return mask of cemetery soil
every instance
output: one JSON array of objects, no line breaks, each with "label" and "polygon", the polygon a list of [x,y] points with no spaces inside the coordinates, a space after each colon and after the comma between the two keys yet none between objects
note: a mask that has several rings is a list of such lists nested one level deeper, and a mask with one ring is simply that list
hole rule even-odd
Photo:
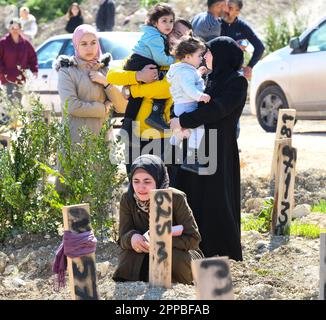
[{"label": "cemetery soil", "polygon": [[[314,299],[318,299],[319,285],[319,239],[310,239],[302,237],[271,237],[268,233],[262,234],[255,231],[242,231],[242,240],[244,262],[230,261],[235,299]],[[21,235],[7,240],[0,245],[0,299],[71,299],[68,287],[58,292],[54,291],[51,267],[55,252],[61,241],[61,237],[48,235]],[[241,165],[242,217],[250,212],[257,213],[261,210],[264,198],[273,194],[269,179],[269,175],[274,143],[274,134],[264,132],[259,126],[255,117],[250,115],[247,106],[241,118],[241,132],[239,140]],[[304,204],[314,205],[322,199],[326,200],[326,144],[325,121],[298,121],[294,129],[293,144],[298,150],[298,156],[295,189],[295,205]],[[196,298],[194,286],[176,284],[170,289],[150,288],[148,283],[140,282],[116,283],[111,279],[118,262],[119,248],[117,244],[111,241],[103,242],[99,241],[96,254],[99,295],[101,299],[168,299],[187,300]],[[302,218],[326,229],[326,214],[311,214]]]},{"label": "cemetery soil", "polygon": [[[319,285],[319,239],[309,239],[301,237],[272,237],[268,234],[262,234],[255,231],[242,231],[242,242],[244,257],[244,262],[230,261],[234,291],[236,299],[318,299]],[[55,252],[61,240],[59,236],[41,235],[22,235],[8,240],[0,246],[0,299],[71,299],[68,286],[59,292],[54,291],[51,267]],[[196,298],[194,286],[178,284],[173,285],[172,289],[150,288],[148,283],[140,282],[116,283],[111,279],[118,262],[119,246],[111,241],[98,243],[96,254],[98,283],[100,298],[121,300],[130,299],[152,299],[183,300]],[[326,172],[319,170],[312,170],[298,173],[295,193],[296,197],[296,203],[311,203],[325,197],[326,177]],[[243,216],[247,212],[260,210],[259,201],[250,201],[257,198],[267,196],[269,191],[269,182],[267,178],[261,178],[247,177],[242,180],[243,206]],[[324,214],[322,223],[326,225],[326,214]]]}]

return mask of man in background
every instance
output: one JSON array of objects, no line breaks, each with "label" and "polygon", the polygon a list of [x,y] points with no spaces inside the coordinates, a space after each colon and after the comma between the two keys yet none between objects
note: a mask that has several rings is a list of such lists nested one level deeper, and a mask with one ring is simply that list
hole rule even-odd
[{"label": "man in background", "polygon": [[221,35],[221,26],[222,22],[221,18],[228,10],[228,0],[207,0],[207,12],[203,12],[196,15],[191,21],[194,35],[199,37],[206,41],[206,42],[217,37]]},{"label": "man in background", "polygon": [[264,45],[250,26],[243,20],[238,17],[243,6],[243,0],[228,0],[228,10],[224,12],[222,21],[221,36],[228,36],[232,38],[239,43],[240,46],[244,47],[246,45],[242,46],[242,41],[247,40],[254,47],[254,51],[252,56],[247,66],[243,67],[244,76],[248,79],[251,79],[252,69],[254,66],[261,58],[265,49]]},{"label": "man in background", "polygon": [[115,4],[113,0],[102,0],[96,16],[96,26],[98,31],[112,31],[115,24]]},{"label": "man in background", "polygon": [[[248,24],[243,20],[238,17],[243,6],[243,0],[228,0],[228,10],[224,12],[222,22],[221,36],[228,36],[232,38],[239,43],[240,46],[244,51],[248,44],[242,42],[248,42],[254,47],[254,51],[252,56],[247,66],[243,66],[243,75],[249,80],[251,79],[252,69],[262,56],[265,48],[262,42],[256,34]],[[238,139],[240,133],[240,119],[237,125],[236,134]]]}]

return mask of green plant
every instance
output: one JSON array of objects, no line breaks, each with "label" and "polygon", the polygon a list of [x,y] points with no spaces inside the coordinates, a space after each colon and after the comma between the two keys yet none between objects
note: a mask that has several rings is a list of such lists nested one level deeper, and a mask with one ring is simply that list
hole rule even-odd
[{"label": "green plant", "polygon": [[[59,222],[60,212],[60,204],[58,195],[52,186],[47,181],[48,177],[37,163],[42,162],[50,166],[53,165],[55,160],[54,155],[57,143],[58,122],[54,121],[50,124],[46,123],[43,115],[44,107],[36,96],[30,94],[30,102],[33,106],[30,112],[25,111],[19,104],[15,106],[17,119],[15,121],[20,123],[22,127],[12,128],[12,133],[11,150],[5,149],[0,150],[0,241],[9,235],[24,232],[39,232],[43,231],[50,232],[55,231]],[[11,115],[16,114],[12,112]]]},{"label": "green plant", "polygon": [[265,51],[265,55],[288,45],[291,38],[299,36],[303,32],[307,25],[307,17],[298,14],[297,5],[297,1],[292,1],[292,12],[293,18],[289,19],[283,16],[275,18],[271,15],[268,17],[266,26],[265,31],[266,34],[265,39],[266,50]]},{"label": "green plant", "polygon": [[326,213],[326,200],[323,199],[319,201],[318,204],[314,205],[312,208],[312,212],[315,212]]},{"label": "green plant", "polygon": [[246,218],[242,218],[241,221],[242,230],[246,231],[253,230],[257,231],[261,233],[265,233],[270,231],[272,215],[273,208],[274,202],[274,198],[272,197],[268,197],[267,199],[266,197],[264,202],[263,207],[260,212],[257,216],[252,215],[248,215],[248,217]]},{"label": "green plant", "polygon": [[162,1],[156,0],[140,0],[140,4],[142,7],[146,7],[147,8],[153,6],[158,3]]},{"label": "green plant", "polygon": [[300,236],[313,239],[318,238],[319,238],[321,232],[326,232],[326,229],[321,229],[318,225],[308,224],[304,224],[297,222],[293,222],[290,226],[290,235],[296,236]]},{"label": "green plant", "polygon": [[[75,143],[72,142],[70,137],[69,124],[66,105],[64,112],[62,124],[60,131],[60,142],[58,150],[58,158],[60,165],[60,170],[55,170],[43,164],[42,167],[46,172],[57,176],[60,182],[62,191],[60,193],[61,201],[68,205],[84,203],[89,203],[92,217],[92,225],[95,232],[103,239],[105,234],[110,230],[115,222],[115,217],[109,216],[120,188],[126,177],[118,171],[118,164],[121,163],[122,155],[118,153],[119,145],[116,141],[107,138],[109,132],[112,128],[112,116],[103,126],[99,135],[95,135],[88,129],[84,127],[80,129],[81,142]],[[113,162],[112,154],[116,155]]]}]

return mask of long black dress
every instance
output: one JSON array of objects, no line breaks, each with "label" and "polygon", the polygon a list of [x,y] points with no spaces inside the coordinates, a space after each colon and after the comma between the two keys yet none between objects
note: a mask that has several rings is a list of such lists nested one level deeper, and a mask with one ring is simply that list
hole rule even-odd
[{"label": "long black dress", "polygon": [[[236,126],[245,104],[248,82],[238,71],[242,65],[243,57],[242,51],[232,39],[227,37],[219,37],[209,42],[208,45],[213,56],[213,70],[209,77],[205,93],[211,94],[211,100],[209,104],[200,103],[198,109],[189,113],[185,113],[180,116],[180,123],[183,128],[194,128],[204,124],[205,130],[205,154],[217,159],[217,171],[210,175],[199,175],[179,169],[176,186],[187,194],[188,201],[192,209],[202,237],[202,241],[200,247],[206,257],[217,255],[226,256],[235,260],[242,260],[240,221],[240,169],[238,149],[236,135]],[[209,150],[208,133],[210,129],[217,133],[217,140],[211,141],[211,149]]]}]

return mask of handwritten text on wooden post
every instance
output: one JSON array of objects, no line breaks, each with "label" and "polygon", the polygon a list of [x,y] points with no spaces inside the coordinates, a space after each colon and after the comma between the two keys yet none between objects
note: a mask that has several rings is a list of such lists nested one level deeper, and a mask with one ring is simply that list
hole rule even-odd
[{"label": "handwritten text on wooden post", "polygon": [[[74,300],[96,300],[99,298],[97,288],[95,253],[91,253],[80,257],[71,258],[67,258],[70,288],[73,301]],[[66,206],[62,209],[64,221],[64,230],[67,230],[78,233],[86,232],[91,230],[90,216],[89,211],[89,204],[79,204],[81,205]]]},{"label": "handwritten text on wooden post", "polygon": [[281,152],[279,160],[277,173],[279,174],[278,181],[278,185],[275,186],[274,207],[272,221],[272,230],[274,234],[280,235],[284,235],[286,232],[291,222],[292,217],[292,213],[294,206],[294,191],[295,175],[295,171],[297,156],[297,150],[293,148],[286,144],[282,144],[280,151]]},{"label": "handwritten text on wooden post", "polygon": [[271,175],[271,180],[273,180],[275,173],[276,175],[277,165],[277,153],[278,145],[280,140],[278,139],[292,139],[294,124],[295,124],[296,110],[294,109],[280,109],[278,115],[278,119],[275,140],[273,158],[272,162]]},{"label": "handwritten text on wooden post", "polygon": [[230,272],[229,261],[228,257],[213,257],[215,258],[200,259],[192,261],[192,271],[194,280],[196,287],[196,296],[198,300],[233,300],[234,298],[232,280]]},{"label": "handwritten text on wooden post", "polygon": [[156,189],[151,191],[150,198],[150,254],[149,259],[149,281],[152,286],[159,286],[167,288],[171,288],[172,260],[172,189]]}]

